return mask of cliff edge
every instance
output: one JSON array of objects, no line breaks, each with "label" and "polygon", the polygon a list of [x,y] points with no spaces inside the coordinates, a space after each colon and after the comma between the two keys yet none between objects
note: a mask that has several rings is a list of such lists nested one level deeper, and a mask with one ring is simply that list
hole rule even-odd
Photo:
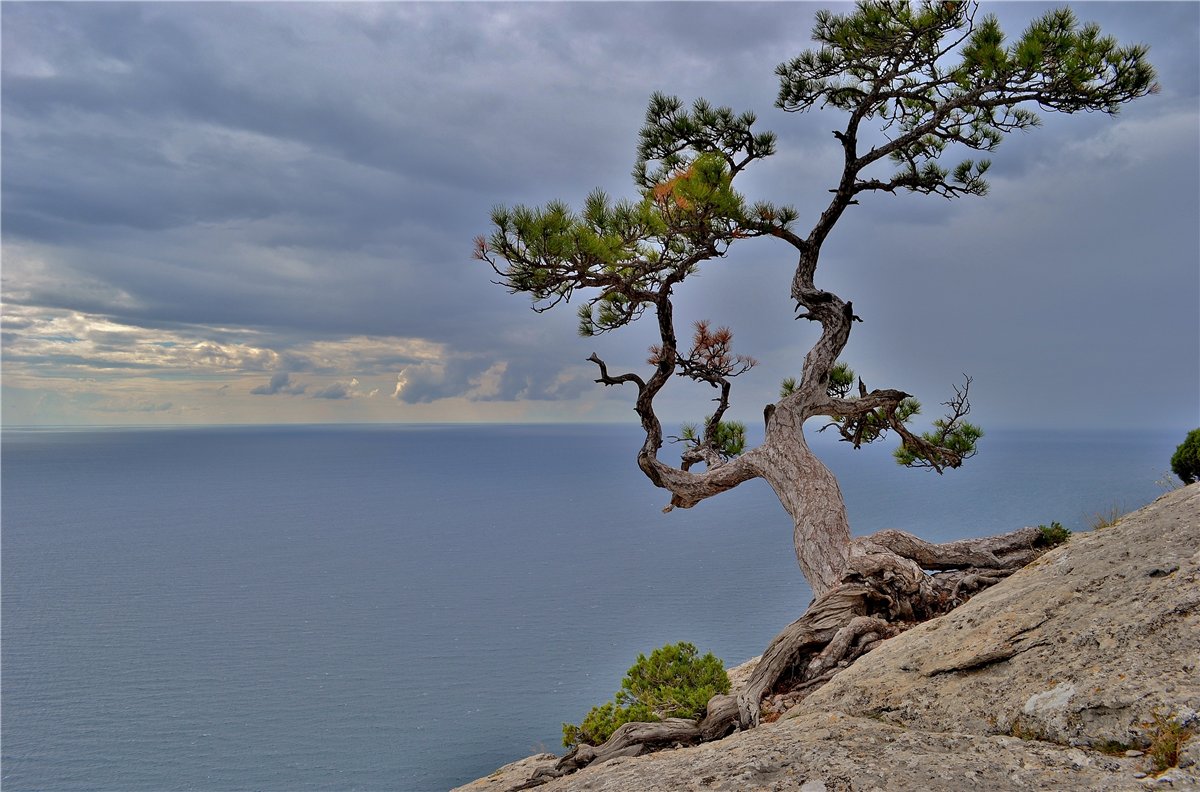
[{"label": "cliff edge", "polygon": [[[1184,740],[1187,731],[1200,732],[1200,486],[1179,488],[1103,530],[1080,534],[952,612],[894,637],[841,673],[779,721],[714,742],[609,761],[537,787],[544,791],[668,792],[720,790],[830,792],[1005,790],[1200,790],[1200,737]],[[459,789],[468,792],[498,792],[518,786],[556,757],[545,754],[516,762]],[[1160,773],[1155,753],[1178,745],[1177,765]]]}]

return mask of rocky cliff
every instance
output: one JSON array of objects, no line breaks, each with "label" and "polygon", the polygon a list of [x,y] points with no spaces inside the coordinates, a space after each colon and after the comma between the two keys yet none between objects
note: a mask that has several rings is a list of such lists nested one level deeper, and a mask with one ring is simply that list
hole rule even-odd
[{"label": "rocky cliff", "polygon": [[[698,790],[799,790],[803,792],[922,790],[1119,790],[1200,789],[1200,736],[1187,741],[1186,732],[1200,730],[1200,484],[1174,491],[1105,529],[1077,536],[951,613],[904,632],[857,661],[779,721],[711,743],[608,761],[537,788],[546,792],[566,790],[657,791]],[[546,754],[517,762],[460,789],[473,792],[511,790],[556,757]],[[1176,766],[1160,772],[1158,755],[1175,744],[1180,748]]]}]

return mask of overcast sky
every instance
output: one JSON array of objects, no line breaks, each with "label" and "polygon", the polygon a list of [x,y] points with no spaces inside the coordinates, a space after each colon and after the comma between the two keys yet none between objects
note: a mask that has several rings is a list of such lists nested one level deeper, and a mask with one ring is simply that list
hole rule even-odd
[{"label": "overcast sky", "polygon": [[[796,229],[806,234],[838,178],[837,114],[775,111],[775,66],[808,46],[814,6],[805,4],[3,3],[3,423],[7,425],[388,421],[633,420],[631,391],[597,386],[587,356],[595,350],[616,370],[643,369],[652,327],[637,327],[598,339],[579,339],[572,308],[536,315],[524,297],[507,294],[470,252],[494,205],[566,200],[577,206],[593,187],[632,197],[630,173],[647,97],[655,90],[753,111],[779,138],[778,153],[738,180],[748,199],[792,203],[802,212]],[[817,283],[852,301],[862,319],[844,356],[871,387],[901,387],[935,410],[964,372],[973,377],[974,417],[986,427],[1193,427],[1200,424],[1200,194],[1199,3],[1076,4],[1078,13],[1124,41],[1148,43],[1163,92],[1126,107],[1119,117],[1043,115],[1044,127],[1007,139],[993,156],[992,191],[985,199],[871,195],[845,216],[824,248]],[[815,326],[794,320],[788,291],[794,259],[789,247],[755,239],[682,286],[678,302],[681,330],[700,317],[733,327],[736,349],[761,361],[733,391],[733,416],[755,421],[814,340]],[[700,419],[712,394],[681,381],[664,394],[668,419]],[[1014,34],[1048,5],[1009,3],[988,6]]]}]

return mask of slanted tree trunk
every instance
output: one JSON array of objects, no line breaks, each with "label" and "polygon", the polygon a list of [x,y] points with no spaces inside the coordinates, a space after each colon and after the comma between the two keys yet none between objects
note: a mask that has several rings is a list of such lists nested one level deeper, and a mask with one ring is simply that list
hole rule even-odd
[{"label": "slanted tree trunk", "polygon": [[762,448],[762,459],[754,461],[758,473],[771,487],[793,521],[793,535],[796,558],[802,572],[817,597],[836,586],[850,558],[851,534],[842,494],[835,477],[807,446],[799,417],[794,409],[777,409],[766,424],[767,439]]}]

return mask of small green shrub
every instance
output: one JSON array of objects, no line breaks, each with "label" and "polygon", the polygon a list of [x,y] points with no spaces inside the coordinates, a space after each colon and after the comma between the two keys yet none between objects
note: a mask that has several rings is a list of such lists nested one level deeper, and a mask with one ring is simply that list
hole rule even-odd
[{"label": "small green shrub", "polygon": [[1146,751],[1155,772],[1161,772],[1178,765],[1179,755],[1183,745],[1193,736],[1192,731],[1159,710],[1154,710],[1151,720],[1142,724],[1148,731],[1149,744]]},{"label": "small green shrub", "polygon": [[1200,479],[1200,427],[1188,433],[1183,443],[1179,445],[1171,458],[1171,466],[1174,473],[1186,484],[1190,484]]},{"label": "small green shrub", "polygon": [[581,744],[598,745],[606,741],[619,726],[629,722],[656,722],[666,717],[698,718],[702,715],[710,698],[719,693],[728,693],[731,684],[721,661],[709,652],[701,658],[694,644],[681,642],[654,650],[648,658],[642,653],[628,671],[613,701],[592,708],[580,725],[563,723],[563,745],[568,748]]},{"label": "small green shrub", "polygon": [[1053,547],[1066,542],[1070,537],[1072,532],[1064,527],[1058,521],[1052,521],[1051,526],[1041,525],[1037,526],[1041,533],[1041,540],[1043,544]]}]

